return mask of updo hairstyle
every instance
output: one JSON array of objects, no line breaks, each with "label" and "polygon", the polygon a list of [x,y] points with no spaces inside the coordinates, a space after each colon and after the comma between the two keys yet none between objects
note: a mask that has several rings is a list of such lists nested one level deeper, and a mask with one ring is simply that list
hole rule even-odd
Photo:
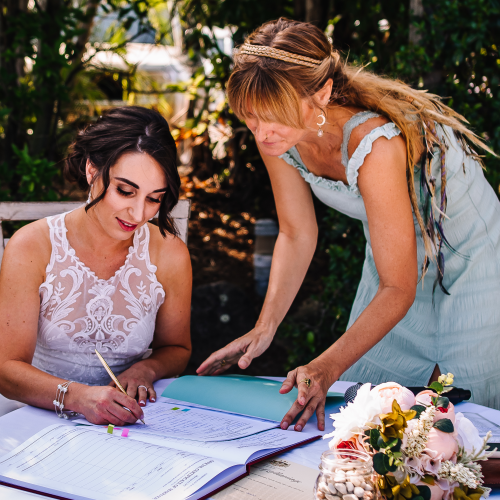
[{"label": "updo hairstyle", "polygon": [[180,181],[176,161],[176,144],[170,132],[168,123],[158,112],[141,107],[132,106],[112,109],[101,116],[96,123],[90,124],[80,131],[70,148],[65,163],[65,174],[68,179],[77,183],[82,190],[89,190],[86,174],[86,164],[88,159],[97,171],[92,183],[98,178],[102,180],[103,190],[94,200],[85,207],[86,212],[103,199],[110,184],[110,170],[123,154],[130,153],[145,153],[154,159],[160,166],[165,174],[167,189],[160,203],[158,220],[159,230],[163,237],[168,233],[177,236],[178,231],[170,215],[172,208],[177,204],[179,197]]}]

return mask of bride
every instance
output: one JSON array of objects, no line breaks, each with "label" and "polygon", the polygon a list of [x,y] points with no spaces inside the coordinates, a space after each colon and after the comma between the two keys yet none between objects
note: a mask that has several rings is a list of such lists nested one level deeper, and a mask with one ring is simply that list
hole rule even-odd
[{"label": "bride", "polygon": [[[169,213],[178,201],[180,181],[176,166],[176,147],[167,123],[157,112],[138,107],[113,109],[78,134],[66,162],[66,175],[90,192],[87,204],[71,212],[33,222],[16,232],[6,247],[0,274],[0,393],[8,398],[46,409],[54,408],[58,385],[68,388],[64,400],[64,409],[83,414],[92,423],[122,425],[143,417],[142,406],[157,399],[152,383],[161,378],[170,377],[183,372],[191,353],[189,329],[190,315],[191,271],[189,254],[185,245],[176,235],[176,230]],[[96,348],[102,354],[127,392],[123,394],[114,387],[95,353]],[[158,227],[148,222],[159,210]],[[150,357],[142,359],[151,343],[153,351]]]}]

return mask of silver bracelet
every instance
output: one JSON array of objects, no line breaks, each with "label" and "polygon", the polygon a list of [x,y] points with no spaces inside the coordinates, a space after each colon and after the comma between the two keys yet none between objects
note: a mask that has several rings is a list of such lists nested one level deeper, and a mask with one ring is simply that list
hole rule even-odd
[{"label": "silver bracelet", "polygon": [[69,385],[70,385],[75,381],[68,381],[62,384],[58,384],[55,398],[53,402],[55,407],[55,411],[58,417],[67,419],[70,417],[78,416],[78,412],[70,411],[64,411],[64,399],[65,395],[68,390]]}]

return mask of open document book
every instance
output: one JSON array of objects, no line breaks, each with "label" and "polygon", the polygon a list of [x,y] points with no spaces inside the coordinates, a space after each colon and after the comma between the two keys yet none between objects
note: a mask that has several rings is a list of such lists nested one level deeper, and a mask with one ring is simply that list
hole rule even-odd
[{"label": "open document book", "polygon": [[203,499],[247,474],[252,464],[296,446],[318,439],[320,435],[281,430],[272,423],[237,415],[159,403],[148,406],[149,411],[145,411],[146,426],[139,424],[128,426],[128,437],[122,437],[121,432],[107,433],[107,427],[86,425],[82,426],[52,425],[40,431],[10,453],[0,458],[0,482],[60,498],[106,500],[142,500]]}]

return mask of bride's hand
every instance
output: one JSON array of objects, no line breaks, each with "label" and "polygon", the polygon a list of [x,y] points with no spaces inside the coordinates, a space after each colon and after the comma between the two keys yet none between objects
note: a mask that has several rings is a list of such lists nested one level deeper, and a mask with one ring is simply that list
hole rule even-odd
[{"label": "bride's hand", "polygon": [[[107,386],[87,386],[78,384],[74,384],[74,386],[70,386],[67,396],[68,400],[67,408],[83,414],[90,423],[100,425],[109,423],[121,426],[134,423],[139,419],[144,418],[143,412],[136,400],[114,388]],[[127,407],[130,411],[126,410]]]},{"label": "bride's hand", "polygon": [[[287,377],[279,391],[282,395],[291,391],[293,387],[298,387],[298,395],[297,399],[284,417],[280,425],[282,429],[287,429],[299,413],[303,411],[302,415],[294,427],[294,431],[302,431],[306,423],[313,414],[316,413],[318,422],[318,429],[322,431],[325,429],[325,407],[326,397],[328,390],[334,381],[332,376],[328,369],[329,363],[317,358],[305,366],[301,366],[288,373]],[[310,387],[303,381],[310,380]]]},{"label": "bride's hand", "polygon": [[[123,372],[117,377],[120,383],[130,397],[138,400],[140,406],[145,406],[149,395],[149,402],[156,402],[157,396],[153,386],[154,378],[154,373],[146,366],[139,361]],[[109,385],[113,387],[117,387],[112,380]]]},{"label": "bride's hand", "polygon": [[235,340],[221,349],[215,352],[201,364],[197,371],[197,375],[218,375],[224,372],[232,365],[237,363],[240,368],[244,369],[248,367],[253,359],[261,355],[269,346],[274,336],[267,328],[258,325],[245,335]]}]

